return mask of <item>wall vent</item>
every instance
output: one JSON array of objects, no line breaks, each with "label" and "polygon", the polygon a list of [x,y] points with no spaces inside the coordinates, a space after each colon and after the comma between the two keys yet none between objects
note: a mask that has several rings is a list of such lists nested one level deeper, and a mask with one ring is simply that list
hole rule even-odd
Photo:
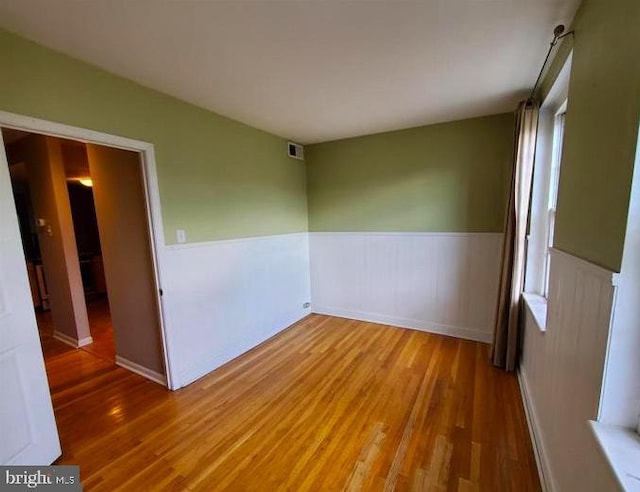
[{"label": "wall vent", "polygon": [[304,150],[303,146],[290,141],[287,144],[288,152],[288,156],[296,159],[303,160],[304,160]]}]

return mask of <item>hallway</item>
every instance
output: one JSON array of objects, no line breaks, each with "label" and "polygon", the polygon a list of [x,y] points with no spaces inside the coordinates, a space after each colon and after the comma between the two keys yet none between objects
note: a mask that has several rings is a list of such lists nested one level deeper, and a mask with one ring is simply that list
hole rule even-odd
[{"label": "hallway", "polygon": [[[108,300],[106,296],[103,296],[87,299],[87,310],[89,321],[90,332],[94,343],[81,347],[81,350],[85,351],[97,356],[110,363],[115,364],[115,345],[114,336],[110,313]],[[36,316],[41,342],[43,345],[45,356],[62,351],[61,342],[51,343],[54,329],[51,311],[37,311]]]}]

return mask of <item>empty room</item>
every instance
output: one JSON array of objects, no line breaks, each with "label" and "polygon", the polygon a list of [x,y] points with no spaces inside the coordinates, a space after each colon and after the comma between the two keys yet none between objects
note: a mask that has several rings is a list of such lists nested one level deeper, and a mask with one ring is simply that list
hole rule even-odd
[{"label": "empty room", "polygon": [[368,491],[607,492],[640,490],[640,5],[637,0],[261,0],[55,0],[0,0],[0,486],[1,490]]}]

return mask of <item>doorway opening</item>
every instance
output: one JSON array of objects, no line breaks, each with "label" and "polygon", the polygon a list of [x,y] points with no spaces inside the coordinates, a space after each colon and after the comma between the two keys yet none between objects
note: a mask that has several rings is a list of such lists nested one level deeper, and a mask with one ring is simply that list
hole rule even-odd
[{"label": "doorway opening", "polygon": [[[63,139],[55,139],[62,160],[66,193],[56,196],[53,189],[55,178],[62,180],[62,176],[54,176],[47,151],[38,153],[36,140],[43,137],[19,130],[2,129],[3,136],[27,269],[32,298],[44,353],[55,353],[57,344],[51,342],[54,338],[67,344],[80,348],[111,362],[115,362],[115,345],[104,272],[101,247],[92,188],[92,182],[84,143]],[[65,310],[61,303],[67,303],[60,291],[67,287],[59,283],[69,283],[76,266],[78,270],[88,318],[89,336],[81,338],[56,328],[55,318],[64,325],[65,312],[53,313],[52,309]],[[61,238],[54,238],[54,227],[58,236],[70,233],[60,222],[71,218],[76,251],[66,251],[66,255],[78,256],[78,265],[62,265],[68,258],[61,261],[56,252],[42,251],[40,242],[58,242]],[[69,217],[60,217],[65,214],[64,202],[68,202]],[[58,302],[53,302],[51,298],[58,298]],[[62,248],[66,245],[54,245]]]},{"label": "doorway opening", "polygon": [[37,133],[20,129],[3,127],[2,132],[11,178],[34,307],[45,357],[62,349],[61,342],[137,373],[160,384],[167,385],[166,366],[160,300],[142,157],[139,152]]}]

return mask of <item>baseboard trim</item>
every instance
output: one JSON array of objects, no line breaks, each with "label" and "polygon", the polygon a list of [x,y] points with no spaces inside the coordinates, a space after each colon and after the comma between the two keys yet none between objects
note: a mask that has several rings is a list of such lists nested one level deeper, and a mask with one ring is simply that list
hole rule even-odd
[{"label": "baseboard trim", "polygon": [[152,381],[162,385],[166,387],[167,385],[166,377],[158,372],[151,370],[145,367],[120,356],[116,355],[115,358],[115,364],[123,368],[135,373]]},{"label": "baseboard trim", "polygon": [[88,336],[90,337],[81,338],[83,339],[78,340],[78,347],[81,347],[92,344],[93,342],[92,336]]},{"label": "baseboard trim", "polygon": [[53,338],[74,348],[79,348],[93,343],[93,340],[91,336],[83,338],[78,340],[55,329],[53,333]]},{"label": "baseboard trim", "polygon": [[489,329],[485,331],[471,328],[423,321],[419,320],[388,316],[372,313],[319,306],[312,306],[312,312],[314,313],[358,320],[388,325],[448,336],[486,343],[491,343],[493,336]]},{"label": "baseboard trim", "polygon": [[553,492],[554,490],[551,484],[549,468],[545,458],[544,449],[541,439],[538,435],[535,414],[533,409],[527,384],[519,366],[517,371],[517,376],[526,419],[528,427],[541,486],[543,492]]}]

